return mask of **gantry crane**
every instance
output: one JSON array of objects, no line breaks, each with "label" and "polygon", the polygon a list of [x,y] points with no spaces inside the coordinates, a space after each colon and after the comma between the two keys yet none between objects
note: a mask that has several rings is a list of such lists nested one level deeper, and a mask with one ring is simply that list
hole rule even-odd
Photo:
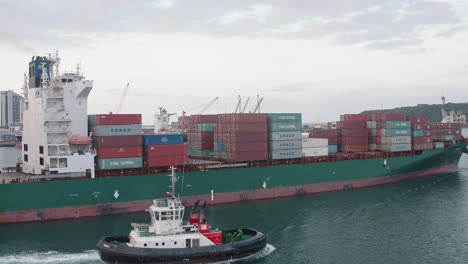
[{"label": "gantry crane", "polygon": [[128,82],[123,92],[119,103],[116,109],[116,114],[120,114],[121,111],[125,100],[126,98],[127,92],[130,84]]}]

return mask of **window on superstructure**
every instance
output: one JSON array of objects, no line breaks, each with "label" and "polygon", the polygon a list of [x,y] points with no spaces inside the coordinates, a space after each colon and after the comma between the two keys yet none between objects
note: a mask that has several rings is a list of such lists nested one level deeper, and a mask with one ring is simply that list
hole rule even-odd
[{"label": "window on superstructure", "polygon": [[28,151],[28,144],[23,144],[23,147],[24,151]]},{"label": "window on superstructure", "polygon": [[23,160],[26,162],[28,162],[28,155],[26,154],[24,154]]},{"label": "window on superstructure", "polygon": [[177,241],[174,241],[174,245],[177,245]]},{"label": "window on superstructure", "polygon": [[44,147],[43,146],[39,146],[39,152],[40,154],[44,154]]},{"label": "window on superstructure", "polygon": [[40,157],[39,160],[40,165],[44,165],[44,158]]}]

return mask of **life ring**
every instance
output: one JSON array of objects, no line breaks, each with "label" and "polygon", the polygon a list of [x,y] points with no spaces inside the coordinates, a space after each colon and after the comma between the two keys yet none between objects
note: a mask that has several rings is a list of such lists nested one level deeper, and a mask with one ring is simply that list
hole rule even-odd
[{"label": "life ring", "polygon": [[216,252],[209,252],[210,259],[211,258],[215,258],[216,256]]},{"label": "life ring", "polygon": [[150,262],[152,258],[149,256],[145,256],[144,258],[145,262]]},{"label": "life ring", "polygon": [[176,261],[179,261],[183,258],[179,255],[177,255],[175,258]]},{"label": "life ring", "polygon": [[138,260],[138,262],[144,262],[145,260],[146,259],[142,256],[141,256],[137,258]]},{"label": "life ring", "polygon": [[234,248],[233,253],[236,255],[240,253],[240,250],[238,248]]}]

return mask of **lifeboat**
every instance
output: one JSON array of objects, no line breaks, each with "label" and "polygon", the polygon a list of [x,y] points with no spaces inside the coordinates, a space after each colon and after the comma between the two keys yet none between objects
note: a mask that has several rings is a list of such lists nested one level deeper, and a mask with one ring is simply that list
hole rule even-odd
[{"label": "lifeboat", "polygon": [[90,145],[92,143],[92,139],[90,137],[84,136],[72,136],[69,140],[69,145]]}]

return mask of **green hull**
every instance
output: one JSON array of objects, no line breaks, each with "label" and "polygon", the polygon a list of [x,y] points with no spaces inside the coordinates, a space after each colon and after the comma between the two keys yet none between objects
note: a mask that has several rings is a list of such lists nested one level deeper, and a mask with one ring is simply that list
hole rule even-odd
[{"label": "green hull", "polygon": [[[378,179],[386,179],[385,183],[398,180],[402,177],[414,175],[419,172],[433,173],[456,170],[460,157],[467,149],[467,143],[450,146],[445,149],[437,149],[424,151],[421,155],[399,157],[314,163],[265,167],[256,167],[177,173],[179,178],[178,187],[183,196],[194,198],[200,197],[208,199],[213,203],[230,202],[226,200],[217,200],[223,194],[241,195],[234,200],[243,200],[242,195],[246,195],[244,199],[258,199],[285,196],[279,194],[287,188],[297,188],[297,194],[301,193],[299,186],[331,186],[336,183],[344,184],[345,188],[347,183],[355,183],[357,188],[378,184]],[[62,180],[53,181],[9,184],[0,184],[0,223],[30,221],[35,221],[23,215],[36,212],[39,220],[91,216],[79,210],[94,210],[95,215],[107,214],[102,212],[102,206],[119,203],[126,204],[130,207],[132,202],[145,201],[162,197],[162,192],[168,191],[168,177],[164,174],[128,176],[88,179]],[[58,208],[62,211],[56,215],[43,217],[41,210],[46,208],[51,209]],[[107,211],[107,213],[121,213],[137,211],[130,208],[118,211]],[[63,212],[67,208],[75,208],[70,212]],[[253,193],[256,189],[257,196]],[[275,196],[271,195],[276,192]]]}]

